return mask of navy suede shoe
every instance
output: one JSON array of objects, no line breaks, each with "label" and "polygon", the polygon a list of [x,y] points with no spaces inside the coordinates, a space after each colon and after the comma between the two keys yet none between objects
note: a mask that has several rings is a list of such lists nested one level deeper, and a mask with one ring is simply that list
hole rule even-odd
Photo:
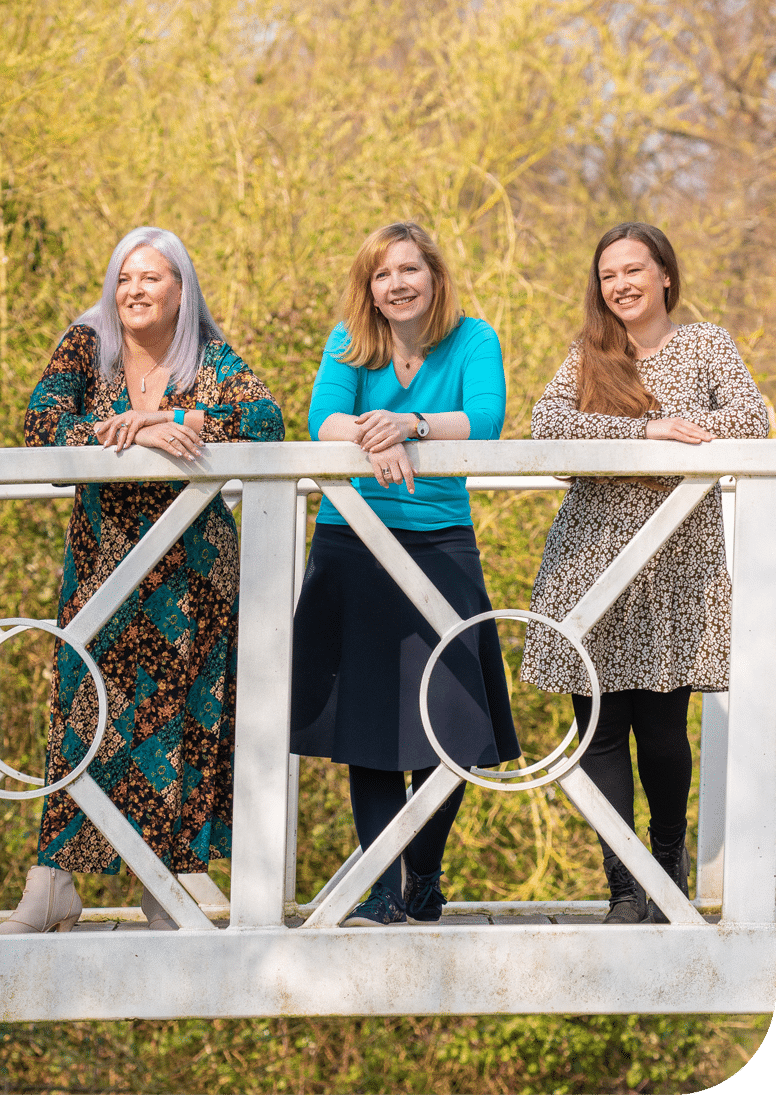
[{"label": "navy suede shoe", "polygon": [[448,902],[442,893],[439,880],[444,872],[442,870],[426,875],[420,875],[413,871],[405,857],[403,864],[406,875],[404,887],[404,896],[408,921],[413,924],[437,923],[441,920],[443,906]]},{"label": "navy suede shoe", "polygon": [[382,884],[378,882],[373,886],[369,897],[357,906],[349,916],[342,923],[342,927],[367,926],[379,926],[403,924],[407,924],[407,919],[404,902]]}]

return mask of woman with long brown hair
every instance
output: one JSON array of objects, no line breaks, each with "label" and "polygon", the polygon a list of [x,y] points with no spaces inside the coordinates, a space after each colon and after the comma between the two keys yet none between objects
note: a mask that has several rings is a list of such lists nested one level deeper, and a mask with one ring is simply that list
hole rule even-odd
[{"label": "woman with long brown hair", "polygon": [[[601,711],[593,740],[581,760],[581,767],[634,829],[634,786],[629,733],[635,733],[639,776],[649,804],[651,852],[683,892],[688,894],[689,857],[685,840],[692,765],[686,714],[691,691],[725,691],[728,680],[730,581],[725,558],[720,489],[717,484],[584,638],[601,686]],[[643,223],[624,223],[608,231],[597,245],[588,280],[583,331],[533,411],[532,434],[535,438],[663,439],[699,445],[720,438],[762,437],[768,432],[765,404],[726,330],[709,323],[678,324],[670,318],[680,293],[679,269],[671,243],[659,229]],[[549,532],[530,607],[552,619],[563,619],[681,479],[577,478],[569,490]],[[585,731],[591,708],[589,680],[582,664],[559,634],[536,622],[528,627],[521,677],[549,691],[571,693],[580,736]],[[609,847],[601,840],[610,895],[607,923],[666,922],[664,916]]]}]

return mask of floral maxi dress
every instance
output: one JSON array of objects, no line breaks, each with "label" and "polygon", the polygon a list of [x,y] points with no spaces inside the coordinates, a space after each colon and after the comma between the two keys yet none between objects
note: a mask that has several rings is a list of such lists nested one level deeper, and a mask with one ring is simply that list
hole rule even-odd
[{"label": "floral maxi dress", "polygon": [[[725,691],[728,681],[731,583],[726,565],[720,489],[718,484],[685,520],[582,641],[595,666],[602,693],[636,688],[665,692],[689,685],[694,691]],[[682,479],[666,476],[649,485],[633,480],[577,478],[568,491],[548,535],[542,561],[533,589],[531,609],[553,619],[562,620]],[[707,322],[682,326],[660,352],[638,363],[643,382],[660,402],[659,417],[683,417],[722,438],[754,438],[768,435],[768,417],[765,404],[727,331]],[[577,411],[578,350],[575,346],[533,410],[532,435],[536,438],[644,439],[647,420]],[[531,623],[527,630],[521,678],[549,691],[591,695],[588,673],[568,642],[544,624]]]},{"label": "floral maxi dress", "polygon": [[[108,688],[108,719],[104,739],[88,771],[164,863],[175,872],[206,872],[210,857],[229,856],[231,843],[235,683],[239,562],[235,522],[220,495],[212,501],[88,645]],[[183,489],[186,483],[111,483],[79,485],[67,531],[58,617],[59,627],[65,627]],[[122,369],[107,385],[96,369],[96,332],[84,325],[69,329],[34,391],[24,423],[27,445],[95,445],[94,423],[131,408]],[[226,344],[213,340],[206,345],[194,387],[184,394],[168,387],[159,408],[204,409],[203,442],[283,440],[282,414],[268,389]],[[55,646],[46,772],[48,784],[62,777],[83,757],[96,728],[97,702],[93,681],[80,658],[69,646],[58,641]],[[64,789],[46,797],[39,846],[39,864],[75,871],[117,873],[121,859]]]}]

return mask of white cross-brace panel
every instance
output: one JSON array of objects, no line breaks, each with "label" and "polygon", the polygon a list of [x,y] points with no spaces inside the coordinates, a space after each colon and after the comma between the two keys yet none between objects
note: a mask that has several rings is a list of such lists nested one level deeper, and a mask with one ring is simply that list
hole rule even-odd
[{"label": "white cross-brace panel", "polygon": [[[322,901],[307,921],[306,928],[332,927],[341,922],[367,890],[462,781],[442,763],[422,788]],[[667,498],[564,620],[560,630],[570,637],[581,639],[596,623],[687,516],[715,485],[715,479],[681,483]],[[703,919],[578,765],[557,779],[565,793],[635,875],[672,923],[704,925]],[[323,491],[441,637],[460,622],[460,618],[350,483],[323,483]]]}]

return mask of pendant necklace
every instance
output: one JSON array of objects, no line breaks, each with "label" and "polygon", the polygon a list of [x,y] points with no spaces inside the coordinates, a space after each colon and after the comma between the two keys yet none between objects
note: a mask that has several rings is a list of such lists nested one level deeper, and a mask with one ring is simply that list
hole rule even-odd
[{"label": "pendant necklace", "polygon": [[148,376],[159,366],[159,362],[156,362],[141,378],[141,393],[146,393],[146,388],[145,381]]},{"label": "pendant necklace", "polygon": [[[411,363],[415,357],[421,357],[417,354],[413,354],[404,363],[405,369],[409,370],[411,366]],[[422,358],[421,361],[422,364]]]}]

